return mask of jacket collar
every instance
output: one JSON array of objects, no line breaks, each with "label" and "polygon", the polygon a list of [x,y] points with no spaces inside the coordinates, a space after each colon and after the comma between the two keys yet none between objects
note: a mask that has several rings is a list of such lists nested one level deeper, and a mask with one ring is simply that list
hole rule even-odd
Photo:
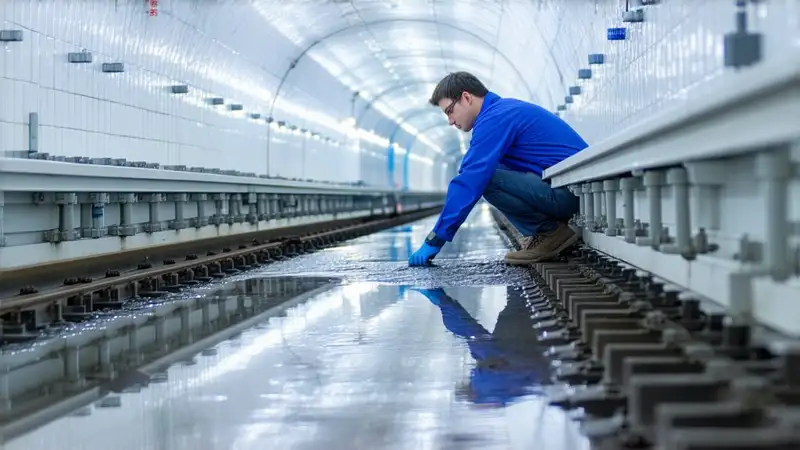
[{"label": "jacket collar", "polygon": [[493,92],[489,91],[485,97],[484,97],[482,106],[480,111],[476,118],[476,120],[494,103],[501,99],[501,97]]}]

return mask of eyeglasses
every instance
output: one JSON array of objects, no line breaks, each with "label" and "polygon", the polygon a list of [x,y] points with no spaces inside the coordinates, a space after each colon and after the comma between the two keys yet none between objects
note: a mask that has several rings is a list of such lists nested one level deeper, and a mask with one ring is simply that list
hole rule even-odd
[{"label": "eyeglasses", "polygon": [[462,95],[460,95],[449,104],[444,110],[445,114],[448,116],[452,114],[454,107],[460,100],[463,94],[462,92]]}]

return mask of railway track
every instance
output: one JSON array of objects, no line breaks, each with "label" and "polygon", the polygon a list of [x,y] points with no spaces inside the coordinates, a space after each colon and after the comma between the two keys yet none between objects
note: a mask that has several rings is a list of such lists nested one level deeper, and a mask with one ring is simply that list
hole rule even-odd
[{"label": "railway track", "polygon": [[[545,357],[551,361],[552,382],[568,388],[550,398],[550,404],[570,410],[581,424],[582,431],[601,449],[727,450],[744,449],[784,450],[800,448],[800,342],[742,318],[733,316],[662,279],[585,246],[578,246],[559,261],[531,264],[531,283],[522,287]],[[518,249],[520,241],[515,229],[494,210],[496,222]]]},{"label": "railway track", "polygon": [[[130,299],[153,299],[202,283],[236,274],[254,267],[327,247],[333,244],[421,218],[436,212],[436,207],[398,215],[373,218],[349,219],[306,226],[297,231],[287,230],[276,236],[274,231],[242,237],[236,242],[229,238],[204,242],[201,247],[193,247],[194,252],[184,254],[182,258],[167,257],[156,263],[150,258],[142,259],[141,251],[130,255],[127,260],[116,255],[111,256],[109,264],[115,264],[116,268],[107,270],[98,277],[96,271],[104,262],[102,258],[96,258],[92,264],[62,264],[51,269],[49,279],[40,279],[40,285],[52,287],[41,289],[31,284],[19,287],[19,294],[0,299],[0,316],[2,320],[2,343],[30,341],[38,336],[38,331],[54,323],[89,321],[94,313],[120,309]],[[157,254],[174,256],[176,249],[163,249]],[[20,275],[20,279],[30,280],[30,275]],[[56,276],[64,279],[58,286]],[[204,255],[196,252],[204,248]]]}]

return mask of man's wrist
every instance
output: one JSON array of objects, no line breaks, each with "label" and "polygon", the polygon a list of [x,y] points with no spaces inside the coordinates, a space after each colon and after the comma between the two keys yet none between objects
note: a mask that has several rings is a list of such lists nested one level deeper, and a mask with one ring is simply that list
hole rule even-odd
[{"label": "man's wrist", "polygon": [[431,231],[427,236],[425,240],[426,243],[434,247],[442,247],[446,242],[447,241],[439,237],[434,233],[436,232]]}]

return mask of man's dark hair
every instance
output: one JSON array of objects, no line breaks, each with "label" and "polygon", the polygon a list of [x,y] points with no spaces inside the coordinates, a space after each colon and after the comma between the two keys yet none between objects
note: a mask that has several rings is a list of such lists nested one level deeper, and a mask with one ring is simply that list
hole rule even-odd
[{"label": "man's dark hair", "polygon": [[445,98],[452,99],[456,99],[464,92],[468,92],[473,95],[479,97],[484,97],[488,94],[488,90],[478,78],[467,72],[462,72],[451,73],[444,77],[436,86],[429,101],[431,105],[438,106],[440,101]]}]

